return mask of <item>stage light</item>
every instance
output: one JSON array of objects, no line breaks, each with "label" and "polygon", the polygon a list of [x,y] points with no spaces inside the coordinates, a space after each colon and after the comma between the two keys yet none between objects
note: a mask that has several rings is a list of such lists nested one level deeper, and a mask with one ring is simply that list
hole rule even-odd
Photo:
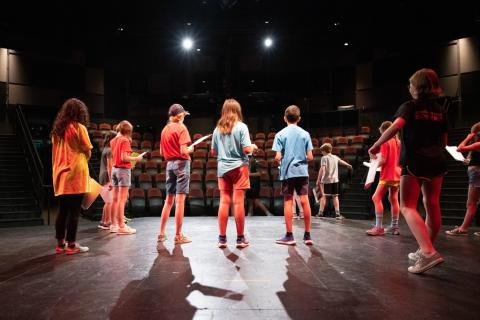
[{"label": "stage light", "polygon": [[187,37],[188,38],[184,38],[182,42],[182,46],[186,51],[191,50],[193,46],[193,42],[191,38]]},{"label": "stage light", "polygon": [[266,22],[265,20],[265,24],[269,24],[269,23],[268,19]]},{"label": "stage light", "polygon": [[273,45],[273,41],[270,37],[266,37],[268,38],[265,38],[264,42],[264,46],[268,48],[272,46]]},{"label": "stage light", "polygon": [[197,48],[196,51],[199,52],[201,51],[201,48]]},{"label": "stage light", "polygon": [[349,46],[349,44],[350,43],[346,42],[345,41],[344,46]]},{"label": "stage light", "polygon": [[340,26],[340,22],[334,22],[334,26],[336,27]]}]

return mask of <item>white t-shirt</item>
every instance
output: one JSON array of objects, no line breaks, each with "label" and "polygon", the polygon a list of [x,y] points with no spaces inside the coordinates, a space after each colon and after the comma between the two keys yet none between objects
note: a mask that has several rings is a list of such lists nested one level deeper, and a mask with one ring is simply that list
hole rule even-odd
[{"label": "white t-shirt", "polygon": [[324,166],[325,168],[324,174],[321,178],[321,183],[327,184],[331,183],[335,183],[339,182],[338,173],[338,163],[340,159],[338,156],[331,154],[327,154],[321,158],[321,166]]}]

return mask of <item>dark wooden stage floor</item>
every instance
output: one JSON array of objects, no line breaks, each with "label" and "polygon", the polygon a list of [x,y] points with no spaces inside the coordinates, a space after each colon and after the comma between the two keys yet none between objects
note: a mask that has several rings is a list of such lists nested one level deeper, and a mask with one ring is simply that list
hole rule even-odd
[{"label": "dark wooden stage floor", "polygon": [[[222,319],[480,319],[480,238],[473,236],[447,239],[442,230],[437,247],[446,260],[444,264],[421,276],[407,273],[407,254],[416,249],[415,241],[404,224],[401,236],[367,237],[364,232],[371,222],[363,221],[314,220],[312,233],[315,245],[309,248],[302,243],[289,247],[275,244],[274,240],[284,233],[283,219],[279,217],[259,217],[247,218],[247,234],[252,246],[242,250],[234,248],[235,233],[233,220],[229,221],[229,248],[224,250],[216,248],[217,226],[216,219],[209,217],[187,217],[184,226],[185,233],[193,239],[193,243],[175,247],[170,239],[164,247],[157,248],[156,240],[160,218],[137,218],[131,223],[139,232],[133,236],[118,236],[97,230],[95,222],[82,221],[78,236],[81,243],[90,247],[89,253],[70,256],[54,254],[53,227],[32,227],[0,230],[0,319]],[[299,241],[303,232],[303,221],[296,221],[294,234]],[[169,220],[168,235],[172,240],[174,220]]]}]

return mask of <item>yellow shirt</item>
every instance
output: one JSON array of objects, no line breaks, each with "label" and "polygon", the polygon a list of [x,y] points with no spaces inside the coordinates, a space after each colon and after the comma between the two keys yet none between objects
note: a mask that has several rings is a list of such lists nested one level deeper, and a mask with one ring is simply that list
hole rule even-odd
[{"label": "yellow shirt", "polygon": [[91,190],[88,163],[88,153],[93,147],[90,141],[86,127],[79,123],[74,122],[68,125],[65,131],[63,140],[53,135],[52,140],[52,165],[53,183],[55,196],[66,194],[80,194],[92,191]]}]

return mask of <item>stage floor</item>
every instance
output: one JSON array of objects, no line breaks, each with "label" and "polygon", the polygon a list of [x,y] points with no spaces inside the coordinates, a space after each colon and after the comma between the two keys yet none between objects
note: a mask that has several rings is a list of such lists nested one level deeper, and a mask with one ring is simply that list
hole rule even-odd
[{"label": "stage floor", "polygon": [[136,218],[131,224],[139,232],[132,236],[120,236],[97,230],[97,223],[82,220],[78,235],[79,242],[90,247],[90,252],[71,256],[54,254],[54,227],[33,227],[0,230],[0,307],[2,319],[223,319],[480,319],[480,238],[475,236],[447,238],[442,230],[436,246],[447,262],[421,276],[407,273],[407,254],[417,249],[413,238],[405,225],[401,226],[402,236],[367,237],[364,232],[371,222],[347,220],[343,222],[327,219],[314,219],[312,226],[313,247],[308,247],[300,241],[303,234],[303,220],[294,222],[294,234],[299,244],[290,247],[275,244],[274,240],[284,234],[283,217],[247,217],[247,235],[252,245],[242,250],[234,248],[235,232],[234,220],[230,219],[228,233],[229,247],[223,250],[216,247],[217,221],[212,217],[186,217],[184,223],[185,234],[192,238],[193,243],[173,246],[174,220],[170,219],[167,229],[168,239],[164,247],[157,248],[159,217]]}]

